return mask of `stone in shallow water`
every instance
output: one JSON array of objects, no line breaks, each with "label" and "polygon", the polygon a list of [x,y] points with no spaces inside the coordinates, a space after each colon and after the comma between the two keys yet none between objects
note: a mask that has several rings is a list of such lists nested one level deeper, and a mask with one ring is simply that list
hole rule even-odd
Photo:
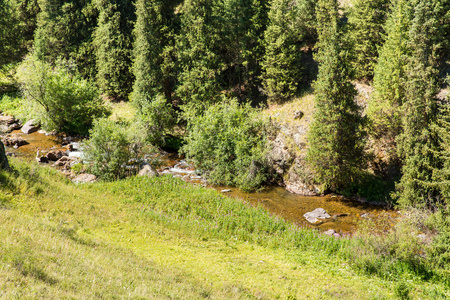
[{"label": "stone in shallow water", "polygon": [[25,125],[23,125],[22,129],[21,129],[23,133],[28,134],[38,131],[40,127],[40,125],[39,121],[32,119],[25,123]]},{"label": "stone in shallow water", "polygon": [[322,221],[320,220],[323,219],[327,219],[331,217],[323,208],[318,208],[311,212],[309,212],[304,214],[305,219],[312,224],[316,224]]}]

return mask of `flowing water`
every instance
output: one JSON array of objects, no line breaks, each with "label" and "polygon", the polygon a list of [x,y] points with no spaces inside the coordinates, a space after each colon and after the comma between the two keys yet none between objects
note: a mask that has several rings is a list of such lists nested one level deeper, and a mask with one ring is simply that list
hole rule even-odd
[{"label": "flowing water", "polygon": [[[374,220],[380,229],[386,229],[394,225],[399,216],[397,212],[383,207],[360,203],[339,196],[331,195],[311,197],[297,195],[290,193],[281,187],[273,186],[266,187],[262,192],[245,193],[236,188],[217,186],[208,186],[219,191],[224,191],[224,194],[244,200],[255,206],[260,206],[278,216],[304,227],[310,227],[322,231],[332,229],[342,234],[351,234],[356,230],[358,222],[366,218]],[[162,174],[169,174],[195,184],[207,185],[206,181],[196,173],[194,168],[175,154],[155,154],[150,157],[153,166]],[[19,135],[30,144],[22,146],[17,149],[7,148],[7,151],[24,158],[34,160],[38,151],[47,151],[51,149],[61,149],[64,137],[47,136],[38,132],[27,135],[15,130],[11,135]],[[332,217],[316,225],[309,224],[302,215],[311,211],[317,208],[324,208]],[[71,153],[72,156],[80,153]]]}]

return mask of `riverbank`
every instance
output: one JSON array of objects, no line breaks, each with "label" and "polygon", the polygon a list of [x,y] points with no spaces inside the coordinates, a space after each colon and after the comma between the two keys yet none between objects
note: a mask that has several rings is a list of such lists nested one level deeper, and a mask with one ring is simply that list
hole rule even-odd
[{"label": "riverbank", "polygon": [[11,173],[1,172],[1,199],[0,268],[4,276],[0,277],[0,296],[7,299],[14,298],[60,299],[65,297],[82,298],[167,298],[196,299],[203,298],[236,299],[254,298],[261,299],[329,299],[337,297],[352,299],[395,298],[401,285],[405,285],[412,298],[449,298],[448,292],[443,284],[424,281],[414,274],[405,272],[402,278],[383,279],[359,274],[346,257],[351,244],[349,239],[338,239],[296,227],[262,210],[212,190],[194,186],[175,178],[164,176],[155,178],[137,177],[110,183],[97,183],[86,185],[74,185],[55,170],[12,158],[10,162],[15,172]]}]

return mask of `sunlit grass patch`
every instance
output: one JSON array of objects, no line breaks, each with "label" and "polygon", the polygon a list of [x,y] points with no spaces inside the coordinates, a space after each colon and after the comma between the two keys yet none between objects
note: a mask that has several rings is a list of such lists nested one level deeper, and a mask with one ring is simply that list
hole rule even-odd
[{"label": "sunlit grass patch", "polygon": [[[53,169],[11,159],[14,173],[0,171],[1,191],[9,194],[8,207],[0,210],[0,298],[10,299],[17,298],[59,299],[64,298],[87,299],[156,299],[164,298],[197,299],[207,298],[222,299],[331,299],[335,298],[356,299],[389,299],[395,297],[393,287],[397,282],[357,273],[343,255],[349,246],[348,240],[323,236],[311,230],[303,230],[241,200],[227,197],[215,191],[190,185],[172,177],[134,178],[108,183],[100,182],[87,185],[74,185]],[[439,284],[424,282],[414,277],[409,277],[407,284],[413,287],[408,292],[414,298],[426,298],[432,295],[446,299],[445,287]]]}]

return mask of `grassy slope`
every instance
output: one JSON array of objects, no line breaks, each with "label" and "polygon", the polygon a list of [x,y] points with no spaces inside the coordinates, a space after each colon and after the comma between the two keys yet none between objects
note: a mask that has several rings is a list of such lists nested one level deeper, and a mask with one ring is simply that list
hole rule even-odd
[{"label": "grassy slope", "polygon": [[[338,240],[297,229],[259,209],[253,208],[237,200],[226,198],[214,191],[192,186],[175,179],[165,177],[153,179],[135,178],[113,183],[98,183],[91,185],[75,186],[53,170],[12,160],[16,174],[0,173],[1,190],[0,197],[0,299],[35,299],[85,298],[121,299],[172,298],[195,299],[203,298],[236,299],[250,298],[265,299],[330,299],[335,298],[358,299],[380,299],[393,297],[393,283],[356,274],[340,255],[348,244],[346,240]],[[441,291],[443,287],[417,281],[413,292],[418,297],[428,297],[435,291]]]}]

